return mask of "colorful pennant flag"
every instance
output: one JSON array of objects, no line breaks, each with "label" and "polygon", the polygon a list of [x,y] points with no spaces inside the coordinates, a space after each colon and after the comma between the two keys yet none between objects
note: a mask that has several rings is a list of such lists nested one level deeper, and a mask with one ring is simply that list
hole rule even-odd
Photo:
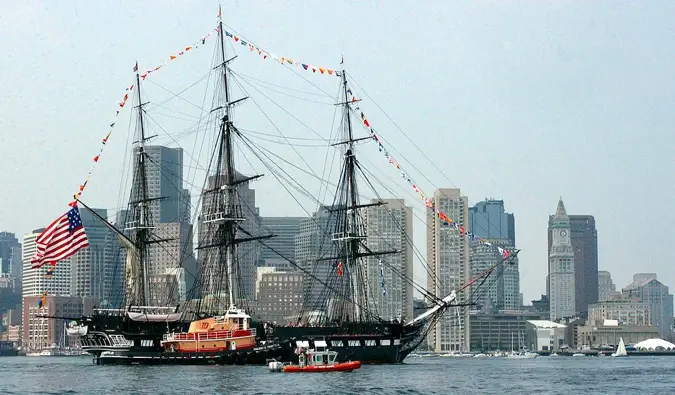
[{"label": "colorful pennant flag", "polygon": [[238,44],[249,49],[249,52],[256,52],[263,59],[271,58],[283,65],[291,65],[306,71],[311,71],[315,74],[328,75],[341,77],[341,72],[332,68],[321,67],[312,65],[311,64],[291,59],[287,57],[275,55],[260,47],[250,42],[243,39],[234,33],[224,30],[225,37],[229,38],[234,44]]},{"label": "colorful pennant flag", "polygon": [[[381,140],[375,132],[362,110],[358,106],[353,109],[359,114],[362,123],[373,139],[377,142],[379,151],[383,153],[389,164],[393,165],[400,173],[401,177],[409,183],[414,191],[418,193],[425,206],[432,210],[440,220],[452,226],[463,236],[469,237],[473,241],[490,246],[492,246],[491,242],[477,236],[471,232],[467,231],[464,227],[453,221],[450,217],[435,206],[434,202],[425,195],[418,186],[402,169],[400,164],[384,147]],[[504,260],[510,256],[510,250],[504,249],[502,247],[496,246],[499,253]],[[351,89],[349,88],[347,91],[349,97],[345,100],[349,103],[356,101]]]},{"label": "colorful pennant flag", "polygon": [[[83,193],[100,158],[106,144],[111,135],[120,113],[120,110],[123,109],[131,94],[134,88],[134,84],[125,89],[124,95],[118,104],[118,108],[115,113],[112,121],[109,125],[109,131],[102,140],[102,145],[97,155],[93,156],[93,164],[87,175],[86,180],[79,187],[78,191],[73,195],[74,199],[69,205],[74,208],[77,201]],[[152,73],[158,70],[176,58],[198,48],[205,43],[212,36],[214,32],[218,32],[218,28],[216,28],[201,38],[195,43],[186,47],[175,55],[171,55],[168,60],[158,66],[140,73],[139,77],[144,80]],[[138,74],[139,67],[137,61],[132,70]]]},{"label": "colorful pennant flag", "polygon": [[46,291],[44,291],[41,295],[40,300],[39,298],[37,302],[38,308],[42,308],[46,307],[47,301],[47,296],[48,292]]}]

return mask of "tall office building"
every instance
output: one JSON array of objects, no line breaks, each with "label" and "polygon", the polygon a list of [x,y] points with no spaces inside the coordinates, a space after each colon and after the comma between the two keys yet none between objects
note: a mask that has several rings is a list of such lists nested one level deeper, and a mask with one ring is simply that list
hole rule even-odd
[{"label": "tall office building", "polygon": [[616,287],[612,280],[611,273],[607,271],[598,271],[598,301],[601,302],[611,300],[616,293]]},{"label": "tall office building", "polygon": [[[570,227],[570,238],[574,254],[575,282],[575,312],[580,313],[584,313],[588,311],[588,305],[596,303],[598,299],[598,256],[597,233],[594,216],[590,215],[568,215]],[[551,225],[554,217],[549,215],[549,255],[552,243]]]},{"label": "tall office building", "polygon": [[[221,241],[216,233],[220,222],[212,220],[220,215],[222,207],[227,207],[228,203],[217,204],[216,193],[206,193],[224,185],[225,181],[224,175],[216,176],[209,176],[202,200],[202,221],[199,225],[199,260],[201,267],[201,274],[206,285],[208,293],[220,293],[221,295],[214,295],[224,304],[224,308],[228,308],[228,283],[224,274],[224,258],[219,258],[217,246]],[[236,265],[240,281],[234,281],[235,292],[239,297],[250,301],[255,300],[256,269],[260,258],[260,244],[256,242],[237,243]],[[239,181],[234,198],[236,209],[235,215],[243,219],[239,224],[248,234],[238,232],[238,238],[244,239],[250,237],[261,236],[259,209],[256,205],[255,190],[250,187],[249,181],[243,181],[247,177],[235,171],[234,179]],[[227,199],[227,195],[223,193],[223,199]],[[225,215],[230,213],[221,213]]]},{"label": "tall office building", "polygon": [[552,220],[549,228],[549,232],[552,236],[552,242],[549,257],[549,263],[550,317],[552,321],[568,317],[573,317],[575,313],[575,288],[574,253],[570,238],[570,227],[569,218],[566,212],[564,204],[561,198],[558,204],[556,213]]},{"label": "tall office building", "polygon": [[193,250],[193,226],[186,222],[164,222],[155,224],[153,231],[153,239],[165,241],[159,243],[151,244],[148,252],[150,264],[149,269],[150,280],[154,285],[150,287],[151,301],[154,305],[170,305],[187,299],[186,291],[192,289],[198,278],[198,265]]},{"label": "tall office building", "polygon": [[261,254],[260,258],[263,266],[270,267],[275,267],[281,270],[292,271],[298,270],[288,262],[288,260],[295,261],[295,238],[300,232],[300,224],[304,217],[261,217],[261,228],[263,234],[271,234],[275,235],[274,237],[263,241],[264,245],[260,245]]},{"label": "tall office building", "polygon": [[[498,245],[509,250],[515,248],[515,219],[513,214],[505,212],[503,200],[489,199],[478,203],[474,206],[469,208],[469,230],[478,237],[489,240],[494,246],[489,246],[475,241],[471,242],[470,264],[472,277],[481,273],[503,259],[494,245]],[[481,304],[481,307],[491,306],[496,310],[520,310],[520,288],[518,260],[516,256],[510,260],[508,265],[502,265],[482,284],[480,295],[474,302]]]},{"label": "tall office building", "polygon": [[[470,276],[469,259],[469,246],[467,238],[452,226],[438,218],[435,214],[430,212],[427,216],[427,259],[430,269],[427,281],[427,289],[439,298],[443,298],[468,280]],[[429,340],[431,347],[437,351],[468,351],[470,338],[469,333],[469,309],[465,306],[451,309],[445,313],[430,333]],[[449,216],[454,222],[463,227],[468,227],[468,198],[461,195],[460,189],[440,189],[435,191],[433,198],[434,206]],[[457,302],[461,304],[469,302],[466,293],[459,293]]]},{"label": "tall office building", "polygon": [[[89,247],[80,250],[71,257],[71,295],[82,297],[92,297],[102,301],[108,299],[115,283],[114,274],[120,270],[116,268],[118,262],[113,255],[113,250],[115,234],[97,217],[84,207],[80,212],[81,217],[89,243]],[[107,209],[92,209],[100,216],[107,219]]]},{"label": "tall office building", "polygon": [[23,252],[22,261],[23,265],[22,286],[22,297],[26,297],[40,295],[47,290],[49,295],[64,296],[70,296],[72,292],[71,287],[71,261],[72,257],[58,262],[54,268],[52,279],[45,277],[48,268],[48,264],[38,269],[32,269],[31,259],[35,254],[37,250],[36,239],[45,228],[35,230],[23,236]]},{"label": "tall office building", "polygon": [[334,207],[322,206],[309,218],[305,218],[300,221],[300,230],[295,239],[295,262],[303,268],[305,274],[303,278],[303,312],[318,311],[328,314],[329,301],[323,296],[324,284],[328,283],[333,263],[329,260],[320,260],[337,254],[332,237],[335,230],[338,216],[335,214]]},{"label": "tall office building", "polygon": [[302,306],[302,273],[295,271],[291,272],[277,271],[271,267],[259,268],[258,275],[259,279],[256,286],[258,290],[256,315],[263,321],[267,321],[279,324],[285,324],[294,319],[297,315]]},{"label": "tall office building", "polygon": [[0,232],[0,274],[16,278],[20,278],[21,274],[21,245],[16,237],[14,233],[6,232]]},{"label": "tall office building", "polygon": [[[372,302],[378,315],[384,319],[400,318],[404,320],[409,320],[413,318],[413,252],[412,238],[413,234],[413,217],[412,208],[405,205],[404,199],[382,199],[383,205],[370,206],[366,210],[366,224],[367,246],[372,251],[398,251],[393,254],[368,257],[367,262],[367,272],[368,285],[367,289],[370,294],[368,300]],[[377,203],[379,199],[372,202]]]},{"label": "tall office building", "polygon": [[[149,199],[155,199],[149,202],[151,219],[153,223],[190,222],[189,190],[183,188],[183,148],[173,148],[157,145],[147,145],[143,148],[148,158],[146,162],[147,194]],[[139,178],[134,176],[134,183],[132,187],[136,190],[139,186]],[[136,174],[136,162],[134,162],[134,174]],[[138,146],[133,153],[138,154]],[[131,196],[137,196],[133,191]]]},{"label": "tall office building", "polygon": [[[191,290],[197,282],[199,266],[193,252],[193,229],[191,223],[189,191],[183,187],[183,148],[173,148],[157,145],[148,145],[143,148],[147,158],[145,162],[148,205],[149,205],[149,220],[153,227],[151,239],[155,241],[148,246],[148,280],[152,283],[148,303],[155,305],[163,305],[174,302],[178,291],[180,302],[187,297],[176,289]],[[140,179],[136,162],[134,162],[134,181],[132,185],[132,202],[140,199]],[[123,229],[131,228],[135,209],[133,203],[130,215],[125,219]],[[138,146],[133,151],[138,153]]]}]

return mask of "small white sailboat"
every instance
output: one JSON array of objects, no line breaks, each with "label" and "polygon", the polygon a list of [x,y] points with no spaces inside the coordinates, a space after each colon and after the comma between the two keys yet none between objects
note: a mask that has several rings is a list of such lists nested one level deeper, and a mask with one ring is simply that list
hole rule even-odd
[{"label": "small white sailboat", "polygon": [[519,335],[519,345],[521,345],[520,349],[522,349],[520,351],[516,352],[513,348],[513,333],[511,337],[512,339],[512,348],[511,352],[506,355],[506,359],[532,359],[536,358],[539,354],[533,352],[523,351]]},{"label": "small white sailboat", "polygon": [[623,339],[621,336],[619,344],[615,353],[612,354],[612,357],[626,357],[628,356]]}]

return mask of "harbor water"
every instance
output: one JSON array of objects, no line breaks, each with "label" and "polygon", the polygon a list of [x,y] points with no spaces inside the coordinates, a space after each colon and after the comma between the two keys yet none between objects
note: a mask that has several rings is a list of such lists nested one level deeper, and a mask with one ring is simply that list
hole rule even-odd
[{"label": "harbor water", "polygon": [[614,394],[621,393],[662,394],[675,392],[675,357],[634,357],[622,358],[600,357],[540,357],[535,359],[515,360],[500,358],[448,358],[438,357],[408,358],[405,364],[382,366],[365,366],[351,373],[286,374],[269,372],[266,366],[95,366],[89,357],[0,357],[0,394],[7,394],[442,394]]}]

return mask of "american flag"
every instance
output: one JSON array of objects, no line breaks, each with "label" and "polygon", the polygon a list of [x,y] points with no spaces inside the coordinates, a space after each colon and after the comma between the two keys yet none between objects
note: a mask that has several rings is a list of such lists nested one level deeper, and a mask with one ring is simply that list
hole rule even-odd
[{"label": "american flag", "polygon": [[46,263],[55,263],[73,255],[80,249],[89,246],[88,239],[83,226],[78,207],[74,207],[58,218],[43,231],[36,239],[37,251],[35,256],[31,259],[32,267],[37,268],[41,267]]}]

